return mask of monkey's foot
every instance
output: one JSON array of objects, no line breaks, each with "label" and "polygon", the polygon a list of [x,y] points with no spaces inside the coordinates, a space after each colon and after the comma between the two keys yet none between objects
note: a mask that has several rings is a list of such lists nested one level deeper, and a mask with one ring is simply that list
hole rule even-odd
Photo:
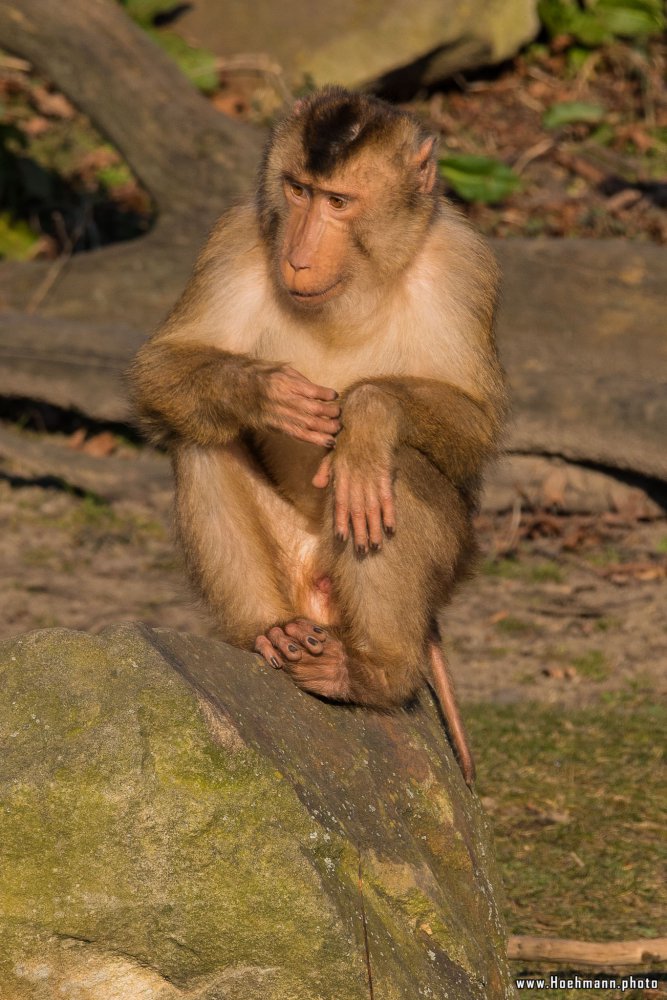
[{"label": "monkey's foot", "polygon": [[320,626],[306,619],[299,618],[282,627],[274,626],[264,635],[257,636],[254,649],[274,668],[284,670],[300,688],[310,693],[336,700],[348,700],[350,693],[348,658],[342,643]]}]

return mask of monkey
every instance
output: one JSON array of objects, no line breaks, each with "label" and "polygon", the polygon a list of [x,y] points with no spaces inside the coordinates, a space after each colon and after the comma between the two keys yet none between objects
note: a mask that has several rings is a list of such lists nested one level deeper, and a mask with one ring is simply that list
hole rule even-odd
[{"label": "monkey", "polygon": [[432,680],[466,783],[473,783],[474,766],[439,640],[437,617],[473,566],[477,549],[473,525],[485,465],[497,452],[507,404],[506,387],[493,333],[499,276],[490,248],[440,192],[434,138],[413,115],[374,97],[330,86],[299,101],[273,129],[261,163],[255,196],[222,215],[198,257],[190,282],[162,326],[139,351],[130,373],[135,404],[149,435],[169,449],[174,467],[176,524],[189,572],[226,642],[257,652],[269,665],[288,674],[301,690],[326,699],[388,710],[409,703],[432,670]]}]

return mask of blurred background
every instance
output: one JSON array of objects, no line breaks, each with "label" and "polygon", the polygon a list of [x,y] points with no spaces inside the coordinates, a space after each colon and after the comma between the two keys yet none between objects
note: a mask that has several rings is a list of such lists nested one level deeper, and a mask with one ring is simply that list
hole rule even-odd
[{"label": "blurred background", "polygon": [[[251,189],[266,130],[295,98],[328,81],[364,88],[409,108],[439,136],[439,168],[445,194],[491,239],[506,276],[498,337],[513,388],[514,413],[506,460],[493,472],[478,523],[484,551],[479,574],[444,616],[443,627],[478,758],[479,791],[491,818],[506,888],[506,918],[512,933],[603,940],[665,936],[667,793],[663,757],[667,726],[667,457],[667,260],[667,45],[664,8],[657,0],[435,0],[339,3],[142,0],[25,0],[0,7],[0,469],[1,635],[60,625],[97,632],[111,622],[130,618],[211,635],[210,623],[193,603],[170,532],[170,474],[166,457],[142,444],[127,404],[123,373],[131,356],[181,291],[203,236],[221,210]],[[666,995],[665,965],[656,967],[660,989],[624,992],[625,998]]]}]

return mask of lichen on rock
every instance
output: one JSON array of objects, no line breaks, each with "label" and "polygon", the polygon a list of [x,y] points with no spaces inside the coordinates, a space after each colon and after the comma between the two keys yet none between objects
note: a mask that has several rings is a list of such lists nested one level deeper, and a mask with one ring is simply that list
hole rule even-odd
[{"label": "lichen on rock", "polygon": [[98,636],[56,629],[27,634],[0,645],[0,729],[5,749],[0,764],[0,994],[4,1000],[93,1000],[197,998],[219,1000],[366,1000],[369,963],[377,996],[387,1000],[420,997],[505,997],[511,993],[503,952],[504,938],[491,887],[494,879],[480,808],[461,780],[430,701],[392,717],[326,704],[297,691],[287,678],[262,666],[258,659],[217,642],[129,624],[111,627]]}]

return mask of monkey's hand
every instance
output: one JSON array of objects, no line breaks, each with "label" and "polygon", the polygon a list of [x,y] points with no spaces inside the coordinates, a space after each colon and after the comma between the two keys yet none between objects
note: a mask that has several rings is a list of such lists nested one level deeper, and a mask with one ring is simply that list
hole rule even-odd
[{"label": "monkey's hand", "polygon": [[288,365],[267,371],[264,375],[264,393],[263,418],[266,425],[295,439],[332,449],[335,442],[335,436],[341,429],[340,417],[341,411],[337,392],[333,389],[317,385]]},{"label": "monkey's hand", "polygon": [[343,429],[336,442],[336,451],[323,459],[312,482],[316,488],[326,488],[333,479],[334,513],[334,531],[339,541],[347,541],[351,534],[358,554],[380,549],[385,535],[392,536],[396,525],[393,490],[393,456],[397,441],[399,415],[396,402],[380,391],[366,385],[354,390],[345,401],[343,409]]}]

